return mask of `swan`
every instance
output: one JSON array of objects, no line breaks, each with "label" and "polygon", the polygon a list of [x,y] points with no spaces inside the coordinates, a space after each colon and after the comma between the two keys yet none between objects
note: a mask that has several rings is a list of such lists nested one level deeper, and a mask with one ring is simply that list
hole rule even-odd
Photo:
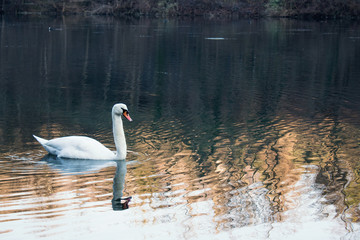
[{"label": "swan", "polygon": [[115,145],[116,147],[116,152],[112,151],[96,140],[85,136],[70,136],[57,138],[49,140],[44,139],[37,136],[33,135],[36,140],[42,145],[49,154],[54,155],[60,158],[82,159],[99,160],[121,160],[126,158],[127,150],[126,142],[121,115],[123,115],[127,120],[132,121],[128,109],[126,105],[122,103],[118,103],[113,106],[112,111],[113,132]]}]

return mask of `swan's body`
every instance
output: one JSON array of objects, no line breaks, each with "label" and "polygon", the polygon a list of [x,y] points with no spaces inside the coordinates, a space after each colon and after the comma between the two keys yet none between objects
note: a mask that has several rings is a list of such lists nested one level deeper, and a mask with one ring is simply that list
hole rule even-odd
[{"label": "swan's body", "polygon": [[46,151],[61,158],[83,159],[104,160],[118,160],[126,158],[126,153],[127,149],[125,137],[121,115],[125,117],[130,121],[132,121],[128,113],[127,106],[124,104],[115,104],[112,110],[113,130],[114,138],[116,149],[115,153],[107,148],[102,144],[96,140],[88,137],[82,136],[72,136],[57,138],[50,140],[43,139],[34,135],[35,139],[44,147]]}]

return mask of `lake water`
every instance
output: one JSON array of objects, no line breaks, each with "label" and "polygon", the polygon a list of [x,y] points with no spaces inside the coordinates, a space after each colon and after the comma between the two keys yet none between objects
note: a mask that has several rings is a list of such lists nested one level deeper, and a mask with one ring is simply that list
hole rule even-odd
[{"label": "lake water", "polygon": [[[66,17],[55,19],[36,17],[9,18],[2,17],[0,28],[0,239],[7,239],[152,239],[360,239],[360,24],[351,22],[317,22],[286,20],[251,20],[228,21],[195,19],[161,20],[119,20],[111,18],[79,17]],[[129,153],[126,161],[65,160],[47,156],[45,151],[33,138],[32,133],[47,139],[70,135],[88,135],[114,150],[110,109],[117,102],[127,103],[133,122],[124,122]],[[122,197],[132,196],[128,206],[113,200]]]}]

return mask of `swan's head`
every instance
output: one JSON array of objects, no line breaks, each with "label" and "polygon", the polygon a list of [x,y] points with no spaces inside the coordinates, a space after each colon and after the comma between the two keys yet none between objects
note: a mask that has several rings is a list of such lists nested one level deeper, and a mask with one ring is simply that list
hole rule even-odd
[{"label": "swan's head", "polygon": [[113,116],[119,116],[123,115],[127,120],[132,121],[131,117],[130,117],[128,109],[126,105],[122,103],[118,103],[113,106],[112,113]]}]

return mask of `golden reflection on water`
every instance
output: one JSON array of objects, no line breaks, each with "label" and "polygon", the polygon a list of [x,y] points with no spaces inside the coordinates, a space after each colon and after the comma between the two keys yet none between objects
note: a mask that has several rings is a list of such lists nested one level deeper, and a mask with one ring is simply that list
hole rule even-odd
[{"label": "golden reflection on water", "polygon": [[[329,217],[340,218],[347,227],[359,221],[359,213],[358,206],[360,201],[358,181],[359,165],[357,160],[358,148],[356,138],[359,131],[348,124],[326,118],[314,125],[298,118],[292,118],[288,115],[283,119],[275,119],[270,126],[264,126],[269,132],[264,139],[257,140],[245,132],[228,139],[221,134],[214,137],[212,149],[205,150],[194,147],[202,143],[186,142],[176,138],[169,141],[168,136],[182,134],[182,128],[172,129],[171,133],[164,131],[152,136],[146,125],[133,130],[128,138],[137,140],[131,143],[127,171],[119,173],[119,165],[103,166],[98,170],[90,169],[87,173],[83,167],[77,168],[80,172],[70,173],[66,172],[54,163],[41,160],[44,151],[30,151],[13,155],[6,153],[2,154],[0,187],[1,217],[0,223],[22,221],[26,219],[57,219],[76,209],[105,209],[109,207],[112,199],[123,196],[134,196],[129,205],[131,209],[142,209],[143,221],[140,225],[146,225],[164,221],[163,216],[152,216],[152,212],[186,206],[186,217],[190,219],[203,219],[203,225],[209,220],[213,223],[203,228],[215,228],[215,232],[220,232],[224,229],[230,229],[261,224],[269,224],[307,221],[307,215],[314,221],[314,216],[325,219]],[[126,182],[115,185],[116,174],[123,177]],[[173,213],[167,221],[172,222],[177,214]],[[5,229],[3,233],[15,230]]]},{"label": "golden reflection on water", "polygon": [[[351,219],[358,219],[353,208],[357,208],[359,198],[350,197],[354,204],[348,206],[347,194],[343,187],[357,185],[353,170],[349,166],[357,163],[356,154],[344,152],[345,148],[349,148],[345,142],[340,143],[338,139],[352,139],[346,137],[346,129],[351,127],[341,123],[336,123],[331,119],[325,119],[316,125],[310,125],[298,118],[291,118],[280,120],[271,126],[274,130],[265,138],[252,144],[248,136],[241,136],[235,140],[224,139],[216,137],[213,152],[204,161],[198,162],[202,157],[194,150],[179,143],[178,147],[171,147],[166,142],[162,144],[156,143],[159,147],[156,152],[146,153],[152,157],[131,173],[138,176],[150,176],[157,172],[156,175],[146,179],[141,178],[132,182],[136,183],[132,189],[142,192],[151,192],[171,191],[171,186],[183,184],[186,192],[193,192],[200,191],[198,195],[192,196],[184,195],[184,200],[190,204],[207,199],[211,199],[217,209],[217,214],[221,215],[230,211],[228,195],[232,190],[258,183],[266,190],[266,199],[270,203],[271,215],[278,221],[287,221],[283,213],[296,208],[296,199],[301,197],[302,191],[298,191],[297,185],[305,173],[317,176],[314,183],[324,194],[323,204],[334,204],[338,215],[349,214],[355,214]],[[136,149],[145,149],[148,143],[135,145]]]},{"label": "golden reflection on water", "polygon": [[[154,135],[151,134],[151,126],[143,126],[131,131],[130,139],[137,139],[131,143],[127,171],[119,173],[119,165],[103,166],[97,171],[92,170],[87,172],[81,167],[75,169],[81,172],[68,173],[51,162],[41,161],[44,151],[30,151],[14,155],[2,153],[0,186],[1,218],[0,223],[20,221],[24,219],[56,219],[75,209],[102,209],[110,204],[112,198],[118,198],[124,195],[134,197],[129,208],[142,209],[144,216],[142,225],[162,221],[150,212],[186,206],[186,216],[190,219],[202,219],[206,222],[210,216],[213,223],[203,228],[215,228],[219,233],[224,229],[230,229],[253,225],[307,220],[304,216],[324,218],[341,218],[348,227],[359,221],[359,168],[358,129],[340,121],[326,118],[316,124],[308,124],[304,120],[287,115],[282,119],[276,119],[268,126],[263,126],[268,132],[265,138],[259,140],[244,132],[229,139],[222,134],[214,137],[212,149],[195,148],[202,143],[183,142],[181,138],[173,138],[170,142],[169,137],[183,134],[181,128],[172,128],[171,132],[161,130]],[[116,174],[126,181],[115,185]],[[13,231],[4,228],[3,233]],[[61,134],[54,130],[53,135]],[[234,127],[242,128],[243,124]],[[170,216],[170,222],[175,220]],[[330,206],[334,207],[333,214]],[[303,207],[305,212],[300,212]]]}]

